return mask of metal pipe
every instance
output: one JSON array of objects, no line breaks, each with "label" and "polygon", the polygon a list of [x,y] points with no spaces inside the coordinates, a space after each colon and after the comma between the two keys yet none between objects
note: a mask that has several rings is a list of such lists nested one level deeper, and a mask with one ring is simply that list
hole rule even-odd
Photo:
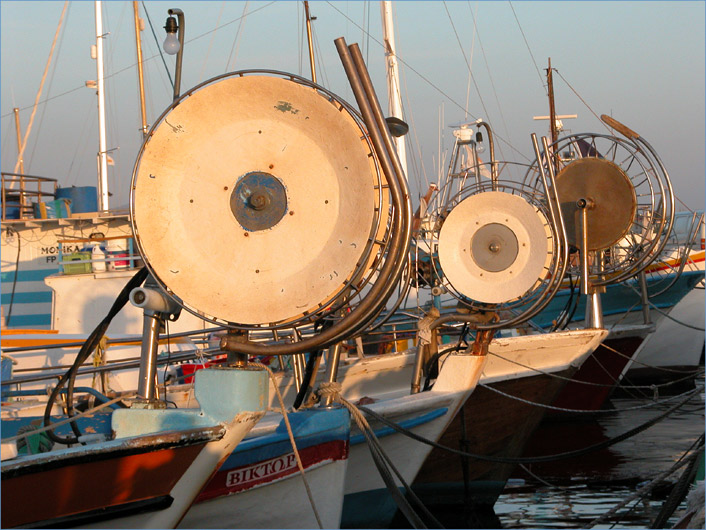
[{"label": "metal pipe", "polygon": [[179,37],[178,37],[180,45],[176,60],[175,76],[173,98],[174,102],[180,97],[180,88],[182,68],[182,61],[184,49],[185,18],[182,10],[177,8],[168,9],[168,15],[176,15],[178,19],[178,29]]},{"label": "metal pipe", "polygon": [[577,200],[576,206],[577,206],[580,219],[579,225],[581,234],[580,245],[579,249],[581,261],[581,294],[588,295],[590,286],[589,279],[588,245],[588,225],[587,221],[588,205],[588,200],[584,198]]},{"label": "metal pipe", "polygon": [[[337,374],[340,362],[340,357],[343,343],[339,342],[329,348],[326,363],[326,370],[325,381],[330,383],[337,382]],[[320,407],[327,407],[331,405],[333,401],[333,397],[328,395],[323,398]]]},{"label": "metal pipe", "polygon": [[153,312],[145,311],[143,319],[143,331],[141,357],[138,379],[137,397],[147,401],[153,401],[156,396],[156,385],[155,383],[158,342],[161,323],[161,318]]},{"label": "metal pipe", "polygon": [[592,286],[591,291],[587,296],[586,309],[585,327],[589,329],[600,329],[604,327],[602,306],[600,293],[596,288]]},{"label": "metal pipe", "polygon": [[303,382],[304,368],[301,358],[303,354],[295,354],[291,356],[292,361],[292,365],[294,376],[295,387],[297,394],[300,390]]},{"label": "metal pipe", "polygon": [[411,394],[415,394],[420,392],[421,386],[421,378],[423,370],[423,366],[425,357],[426,357],[425,352],[427,346],[424,342],[420,340],[418,344],[415,359],[412,382],[411,383]]},{"label": "metal pipe", "polygon": [[[101,374],[107,372],[138,368],[140,364],[139,358],[134,360],[118,362],[100,366],[86,366],[77,370],[77,375]],[[44,374],[20,377],[0,381],[0,385],[4,386],[19,385],[54,379],[58,379],[63,373],[55,372],[51,374]],[[191,360],[203,356],[203,351],[198,355],[193,352],[183,352],[181,353],[172,353],[169,358],[159,359],[157,362],[158,365]],[[56,366],[51,369],[67,369],[71,366]],[[43,371],[47,369],[42,367],[34,370]]]},{"label": "metal pipe", "polygon": [[644,268],[639,274],[639,279],[641,299],[642,307],[643,319],[645,324],[650,324],[651,322],[649,303],[649,296],[647,287],[646,274]]},{"label": "metal pipe", "polygon": [[488,138],[489,148],[489,153],[491,161],[491,170],[492,190],[495,191],[497,190],[497,181],[498,177],[497,170],[497,162],[495,158],[494,143],[494,139],[491,127],[487,122],[480,120],[475,123],[479,126],[483,126],[486,130]]}]

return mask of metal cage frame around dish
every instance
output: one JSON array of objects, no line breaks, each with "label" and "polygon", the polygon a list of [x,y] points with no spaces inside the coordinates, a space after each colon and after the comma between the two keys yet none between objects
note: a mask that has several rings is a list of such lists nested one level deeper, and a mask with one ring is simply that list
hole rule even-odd
[{"label": "metal cage frame around dish", "polygon": [[[547,290],[555,284],[552,280],[551,271],[560,269],[558,261],[562,256],[562,248],[560,228],[551,223],[552,216],[544,193],[521,182],[510,180],[499,179],[494,183],[490,180],[472,182],[467,179],[473,170],[479,171],[480,166],[491,166],[489,162],[466,169],[464,179],[460,186],[460,190],[450,197],[446,205],[436,205],[436,209],[428,216],[430,228],[428,236],[433,278],[454,298],[473,310],[482,311],[511,312],[513,321],[517,319],[519,314],[532,307],[535,302],[547,294]],[[492,304],[475,301],[457,291],[446,278],[438,259],[434,252],[438,245],[439,234],[445,217],[455,206],[468,197],[490,191],[500,191],[521,197],[538,213],[548,235],[549,243],[544,268],[545,274],[541,277],[522,295],[506,302]],[[495,165],[499,168],[499,177],[504,172],[518,171],[519,175],[531,170],[528,164],[514,162],[496,161]],[[415,246],[415,262],[419,257],[419,249]]]},{"label": "metal cage frame around dish", "polygon": [[[666,244],[674,221],[674,197],[669,177],[661,161],[649,144],[640,138],[634,139],[625,139],[611,135],[594,133],[580,133],[564,136],[549,146],[550,155],[556,162],[556,174],[573,161],[583,158],[601,158],[613,162],[626,174],[633,186],[637,203],[635,215],[623,238],[615,244],[600,251],[603,259],[602,271],[596,260],[589,266],[592,285],[598,286],[616,283],[635,276],[657,258]],[[535,161],[522,182],[534,188],[541,184],[532,172],[536,172],[537,161]],[[570,265],[568,271],[576,275],[580,273],[580,265]],[[646,219],[657,220],[658,226],[655,230]],[[582,153],[580,141],[589,147],[586,154]],[[542,152],[542,163],[546,169],[547,153]],[[567,148],[573,156],[564,158]]]},{"label": "metal cage frame around dish", "polygon": [[134,219],[136,180],[142,155],[152,134],[177,105],[196,92],[226,78],[258,75],[279,77],[313,89],[337,108],[339,112],[345,112],[361,131],[361,141],[365,141],[372,167],[371,175],[376,183],[372,186],[376,193],[373,218],[366,246],[354,270],[335,293],[319,303],[314,311],[305,311],[295,317],[275,322],[256,324],[245,324],[227,321],[214,315],[206,315],[198,308],[192,307],[173,292],[167,284],[159,278],[145,257],[144,263],[161,288],[180,306],[187,311],[204,320],[231,329],[245,331],[271,331],[277,341],[279,332],[290,330],[293,338],[301,335],[302,328],[308,328],[316,322],[326,318],[333,318],[351,306],[351,301],[364,290],[366,286],[373,285],[375,277],[385,262],[385,256],[390,248],[393,207],[385,177],[360,113],[348,103],[327,89],[298,75],[279,71],[263,69],[252,69],[227,73],[205,81],[186,91],[164,111],[152,126],[138,153],[132,175],[130,193],[131,224],[138,250],[143,257],[145,254]]}]

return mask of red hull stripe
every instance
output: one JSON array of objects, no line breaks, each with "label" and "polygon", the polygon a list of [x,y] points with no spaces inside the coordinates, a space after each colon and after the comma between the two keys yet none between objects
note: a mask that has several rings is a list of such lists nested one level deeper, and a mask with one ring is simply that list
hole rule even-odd
[{"label": "red hull stripe", "polygon": [[[292,452],[271,459],[257,462],[243,466],[226,470],[222,468],[216,473],[197,498],[196,503],[201,502],[218,497],[240,492],[270,483],[299,472],[294,453]],[[321,463],[342,460],[348,458],[348,441],[336,440],[298,450],[305,470]]]}]

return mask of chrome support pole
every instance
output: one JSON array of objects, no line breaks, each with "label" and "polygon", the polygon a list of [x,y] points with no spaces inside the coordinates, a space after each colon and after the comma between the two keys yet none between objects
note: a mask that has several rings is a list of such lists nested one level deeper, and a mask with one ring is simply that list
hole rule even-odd
[{"label": "chrome support pole", "polygon": [[138,378],[138,383],[137,398],[151,403],[156,400],[156,385],[155,381],[158,344],[160,329],[162,324],[162,320],[155,312],[149,311],[144,311],[143,322],[143,329],[141,353],[141,360]]},{"label": "chrome support pole", "polygon": [[599,329],[604,327],[601,297],[601,293],[595,288],[591,286],[591,292],[587,295],[585,327],[589,329]]},{"label": "chrome support pole", "polygon": [[421,389],[421,378],[423,370],[423,366],[426,355],[427,344],[420,340],[417,349],[413,374],[413,377],[411,385],[411,394],[419,393]]},{"label": "chrome support pole", "polygon": [[[337,381],[337,375],[342,347],[341,343],[339,342],[329,348],[328,351],[326,365],[326,372],[325,381],[331,383]],[[321,402],[321,407],[327,407],[331,405],[333,401],[331,396],[325,396]]]},{"label": "chrome support pole", "polygon": [[177,8],[168,9],[168,15],[176,15],[178,20],[178,36],[180,47],[177,53],[176,62],[174,86],[173,97],[173,101],[176,101],[180,96],[180,89],[182,69],[182,63],[184,48],[185,18],[183,11]]},{"label": "chrome support pole", "polygon": [[588,203],[587,199],[579,199],[577,202],[578,211],[580,218],[580,247],[579,249],[581,261],[581,294],[588,295],[590,290],[589,275],[588,246],[588,228],[587,224]]},{"label": "chrome support pole", "polygon": [[650,324],[651,320],[649,304],[649,299],[647,287],[646,275],[644,268],[639,274],[640,293],[641,295],[642,310],[644,322],[646,324]]}]

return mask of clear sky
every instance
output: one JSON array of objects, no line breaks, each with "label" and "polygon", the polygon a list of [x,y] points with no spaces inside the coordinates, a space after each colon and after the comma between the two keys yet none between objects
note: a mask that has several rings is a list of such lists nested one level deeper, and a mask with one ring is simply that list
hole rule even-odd
[{"label": "clear sky", "polygon": [[[442,160],[453,143],[448,125],[479,116],[492,124],[499,138],[498,159],[528,161],[531,155],[530,133],[547,134],[548,123],[531,119],[549,113],[544,74],[550,57],[554,69],[556,109],[559,114],[578,114],[578,119],[564,121],[570,132],[608,132],[595,115],[610,114],[642,135],[657,150],[671,175],[681,210],[704,208],[705,3],[693,1],[611,2],[394,1],[396,44],[401,67],[405,119],[412,125],[407,140],[411,189],[426,189],[426,184],[437,180],[440,138]],[[172,101],[172,89],[148,21],[148,15],[161,45],[168,8],[181,8],[187,17],[182,91],[228,70],[270,69],[310,76],[301,2],[181,2],[139,1],[140,16],[146,21],[141,36],[145,61],[148,123],[152,123]],[[36,112],[24,156],[26,173],[57,178],[62,185],[95,185],[98,143],[96,90],[84,87],[84,81],[96,79],[96,65],[89,52],[95,41],[94,1],[70,2]],[[14,171],[17,149],[13,108],[19,107],[22,132],[27,130],[64,2],[2,1],[0,5],[2,171]],[[141,139],[132,1],[103,1],[104,30],[109,33],[105,46],[108,143],[115,166],[110,167],[111,206],[126,205],[130,178]],[[383,107],[387,105],[379,2],[314,1],[310,3],[316,42],[318,82],[346,100],[354,101],[333,43],[338,36],[360,44]],[[174,57],[164,56],[173,73]]]}]

